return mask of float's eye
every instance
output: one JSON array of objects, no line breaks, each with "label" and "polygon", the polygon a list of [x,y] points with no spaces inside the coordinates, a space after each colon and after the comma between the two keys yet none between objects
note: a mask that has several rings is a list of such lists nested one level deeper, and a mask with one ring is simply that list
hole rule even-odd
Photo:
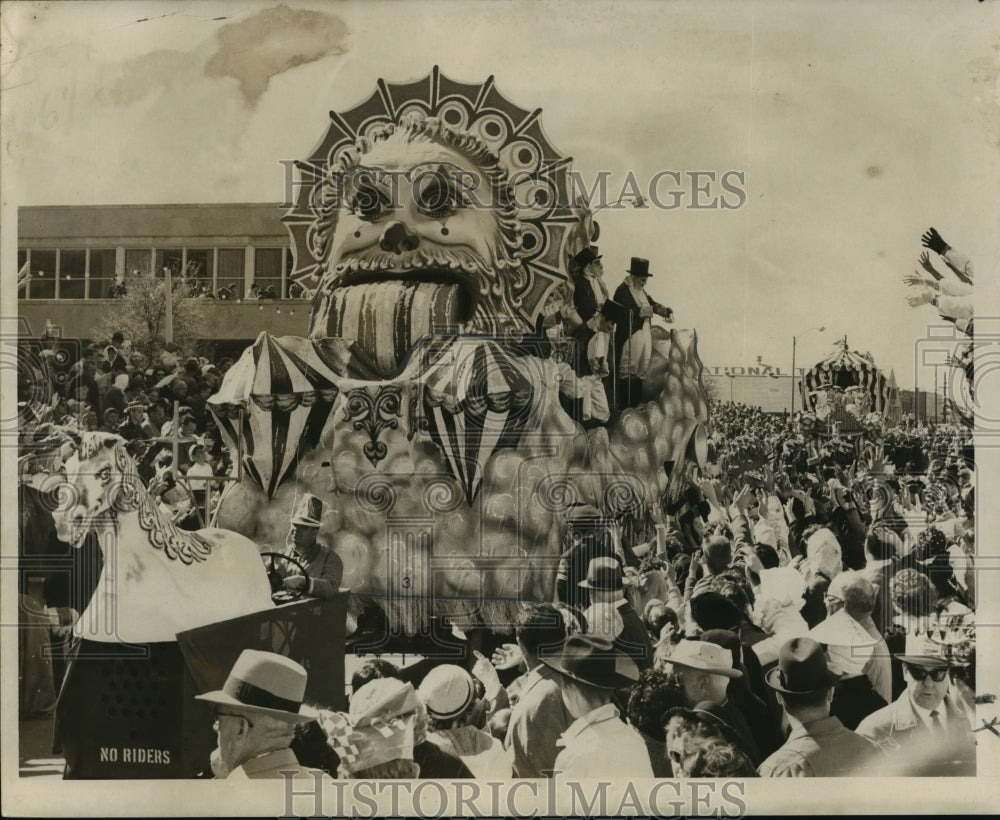
[{"label": "float's eye", "polygon": [[97,479],[100,484],[105,485],[109,483],[111,478],[111,471],[110,467],[105,467],[98,471],[96,475]]},{"label": "float's eye", "polygon": [[462,189],[454,178],[441,171],[434,171],[421,173],[414,181],[413,188],[415,201],[419,210],[431,219],[438,219],[450,216],[468,205]]},{"label": "float's eye", "polygon": [[385,215],[391,208],[390,196],[387,191],[382,188],[370,174],[365,173],[358,175],[350,181],[348,192],[349,211],[364,221],[376,221]]}]

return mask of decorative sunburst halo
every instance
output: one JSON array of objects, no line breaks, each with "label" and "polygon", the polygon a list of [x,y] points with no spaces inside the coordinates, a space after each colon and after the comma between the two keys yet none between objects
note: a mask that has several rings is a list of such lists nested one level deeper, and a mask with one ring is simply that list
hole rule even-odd
[{"label": "decorative sunburst halo", "polygon": [[329,188],[335,169],[349,166],[351,156],[363,151],[371,138],[386,128],[432,117],[440,122],[440,128],[462,139],[466,147],[485,152],[506,174],[509,200],[514,206],[513,223],[508,233],[508,251],[521,269],[509,274],[515,318],[525,329],[533,328],[549,296],[568,280],[567,261],[579,242],[580,214],[572,208],[569,170],[573,159],[560,154],[545,135],[540,122],[541,109],[527,110],[514,105],[496,90],[492,75],[480,84],[461,83],[442,75],[436,65],[428,77],[409,83],[388,83],[380,78],[371,97],[346,112],[330,111],[330,127],[307,161],[296,163],[298,174],[295,203],[282,218],[291,236],[294,262],[291,278],[307,291],[315,291],[324,275],[330,251],[330,228],[342,203],[323,204],[322,191]]}]

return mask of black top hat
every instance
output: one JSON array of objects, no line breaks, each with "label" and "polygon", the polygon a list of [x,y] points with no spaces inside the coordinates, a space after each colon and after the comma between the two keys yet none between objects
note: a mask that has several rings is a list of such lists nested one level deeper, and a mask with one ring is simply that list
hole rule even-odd
[{"label": "black top hat", "polygon": [[766,675],[766,683],[773,689],[788,694],[807,694],[827,689],[839,681],[840,677],[828,669],[824,652],[820,644],[808,637],[799,637],[787,641],[779,651],[778,665]]},{"label": "black top hat", "polygon": [[637,277],[651,277],[652,275],[649,271],[649,262],[647,259],[632,257],[630,267],[626,272]]},{"label": "black top hat", "polygon": [[617,689],[631,686],[639,680],[639,670],[633,660],[615,648],[612,642],[604,636],[579,634],[569,637],[561,651],[543,652],[539,659],[545,664],[571,679],[603,689]]},{"label": "black top hat", "polygon": [[598,246],[590,246],[584,248],[573,257],[573,260],[582,272],[591,262],[603,258],[598,253]]},{"label": "black top hat", "polygon": [[598,557],[591,560],[588,567],[587,578],[583,581],[579,582],[578,586],[585,588],[601,590],[620,590],[625,585],[631,583],[629,579],[624,578],[621,566],[617,559],[610,557]]}]

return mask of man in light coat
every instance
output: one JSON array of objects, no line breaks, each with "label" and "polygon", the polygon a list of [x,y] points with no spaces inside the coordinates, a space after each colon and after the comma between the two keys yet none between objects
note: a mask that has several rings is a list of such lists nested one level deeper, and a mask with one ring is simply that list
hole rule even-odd
[{"label": "man in light coat", "polygon": [[907,642],[907,653],[895,656],[902,666],[906,688],[896,700],[865,718],[858,727],[857,732],[875,743],[886,753],[891,771],[886,773],[913,776],[976,776],[976,749],[972,726],[974,711],[968,694],[960,690],[958,683],[951,681],[949,661],[940,644],[934,644],[924,635],[911,637]]}]

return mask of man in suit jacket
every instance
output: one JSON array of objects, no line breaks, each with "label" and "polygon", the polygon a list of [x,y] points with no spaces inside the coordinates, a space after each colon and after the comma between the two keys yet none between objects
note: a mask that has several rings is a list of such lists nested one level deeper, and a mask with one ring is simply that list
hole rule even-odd
[{"label": "man in suit jacket", "polygon": [[[892,771],[886,773],[913,776],[976,776],[976,750],[972,726],[974,711],[968,699],[950,679],[950,666],[939,645],[935,646],[924,636],[911,636],[907,648],[918,654],[901,654],[896,656],[902,665],[906,688],[896,700],[865,718],[856,731],[878,745],[886,754]],[[923,641],[926,647],[914,649],[914,641]]]},{"label": "man in suit jacket", "polygon": [[775,691],[788,719],[791,731],[785,743],[762,763],[758,770],[761,777],[836,777],[873,775],[879,751],[870,741],[845,727],[838,718],[831,716],[830,709],[838,676],[828,668],[823,650],[819,643],[807,637],[789,639],[781,648],[777,666],[768,673],[765,680]]},{"label": "man in suit jacket", "polygon": [[582,324],[571,332],[581,345],[580,374],[585,375],[593,372],[587,357],[588,344],[596,333],[604,331],[607,325],[607,321],[600,311],[609,297],[608,292],[603,280],[603,268],[597,246],[589,246],[580,251],[573,259],[578,272],[574,277],[574,287],[573,298],[574,306]]},{"label": "man in suit jacket", "polygon": [[523,678],[518,700],[512,707],[508,729],[504,744],[515,778],[529,778],[551,777],[558,751],[556,744],[560,736],[573,721],[563,702],[559,682],[559,674],[539,660],[539,652],[544,649],[554,652],[562,645],[565,635],[562,617],[557,608],[550,604],[526,604],[519,616],[515,632],[517,644],[522,653],[527,671]]},{"label": "man in suit jacket", "polygon": [[626,313],[616,318],[615,347],[618,357],[618,387],[617,402],[620,407],[637,407],[640,402],[643,383],[647,376],[652,351],[651,318],[655,313],[670,322],[674,321],[672,309],[659,304],[645,292],[645,286],[651,276],[648,260],[633,257],[625,279],[615,292],[613,299],[619,309],[623,308]]}]

